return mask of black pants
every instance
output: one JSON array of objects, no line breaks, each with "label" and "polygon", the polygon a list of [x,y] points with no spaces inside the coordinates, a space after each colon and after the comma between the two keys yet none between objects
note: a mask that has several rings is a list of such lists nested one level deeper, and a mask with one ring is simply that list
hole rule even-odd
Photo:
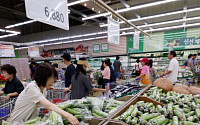
[{"label": "black pants", "polygon": [[140,72],[138,71],[136,71],[135,74],[135,76],[140,76]]},{"label": "black pants", "polygon": [[105,90],[105,84],[109,83],[111,81],[108,79],[103,79],[102,89],[103,87]]}]

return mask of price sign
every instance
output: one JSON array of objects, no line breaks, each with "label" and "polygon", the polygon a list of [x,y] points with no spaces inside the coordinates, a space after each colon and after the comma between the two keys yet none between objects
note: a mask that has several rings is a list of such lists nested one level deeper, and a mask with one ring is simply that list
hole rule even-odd
[{"label": "price sign", "polygon": [[0,57],[15,57],[14,47],[11,45],[0,45]]},{"label": "price sign", "polygon": [[28,53],[29,57],[40,57],[39,51],[39,47],[29,47],[28,49]]},{"label": "price sign", "polygon": [[68,13],[67,0],[25,0],[26,12],[27,17],[33,19],[34,19],[41,22],[51,25],[67,30],[69,30]]}]

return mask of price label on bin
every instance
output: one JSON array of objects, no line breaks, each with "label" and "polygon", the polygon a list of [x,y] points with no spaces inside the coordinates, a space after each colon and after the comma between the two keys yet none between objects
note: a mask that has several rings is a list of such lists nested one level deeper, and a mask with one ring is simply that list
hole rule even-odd
[{"label": "price label on bin", "polygon": [[25,0],[26,9],[26,13],[27,17],[44,23],[51,25],[67,30],[69,30],[68,15],[68,13],[67,0]]}]

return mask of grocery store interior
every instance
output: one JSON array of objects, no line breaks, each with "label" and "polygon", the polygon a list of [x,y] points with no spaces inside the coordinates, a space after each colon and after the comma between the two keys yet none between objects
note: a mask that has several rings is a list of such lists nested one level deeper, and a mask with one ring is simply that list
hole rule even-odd
[{"label": "grocery store interior", "polygon": [[200,125],[200,10],[200,0],[1,0],[0,5],[0,114],[0,124],[3,125]]}]

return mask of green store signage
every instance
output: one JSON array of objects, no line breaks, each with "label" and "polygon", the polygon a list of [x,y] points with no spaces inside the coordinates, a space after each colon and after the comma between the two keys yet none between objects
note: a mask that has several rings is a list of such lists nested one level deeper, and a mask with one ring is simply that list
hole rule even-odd
[{"label": "green store signage", "polygon": [[182,50],[187,49],[200,48],[200,34],[198,34],[196,33],[200,31],[200,28],[190,28],[192,29],[178,30],[162,32],[155,33],[151,34],[151,39],[150,39],[146,36],[144,36],[140,35],[139,45],[139,49],[134,49],[134,40],[133,35],[127,36],[127,53],[134,53],[145,52],[164,51],[168,51],[170,46],[174,47],[173,48],[173,50]]},{"label": "green store signage", "polygon": [[94,44],[93,47],[93,53],[99,53],[100,51],[100,45],[98,44]]}]

